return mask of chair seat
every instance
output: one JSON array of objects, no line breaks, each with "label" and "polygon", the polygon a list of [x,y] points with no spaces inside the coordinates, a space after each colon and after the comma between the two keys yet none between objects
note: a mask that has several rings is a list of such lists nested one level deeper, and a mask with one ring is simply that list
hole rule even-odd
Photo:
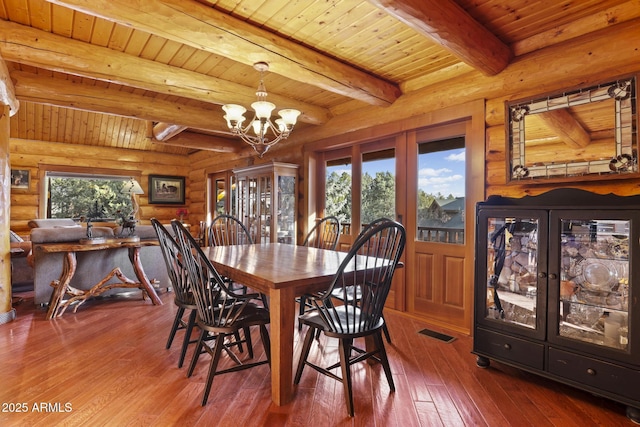
[{"label": "chair seat", "polygon": [[235,317],[236,313],[233,313],[226,322],[221,320],[221,324],[213,325],[206,323],[199,318],[197,321],[199,327],[214,333],[222,333],[229,334],[249,326],[267,323],[269,323],[270,316],[268,310],[253,303],[247,303],[244,307],[238,306],[242,311],[237,318]]},{"label": "chair seat", "polygon": [[195,310],[196,308],[196,304],[192,294],[185,297],[184,295],[180,296],[177,293],[174,298],[174,302],[176,306],[182,307],[186,309],[191,309]]},{"label": "chair seat", "polygon": [[318,311],[309,311],[299,317],[299,321],[304,324],[318,330],[322,330],[327,336],[338,338],[350,337],[353,338],[367,336],[372,334],[384,326],[384,319],[381,317],[375,325],[370,325],[365,327],[364,322],[361,318],[360,310],[356,309],[356,313],[354,313],[353,307],[340,306],[330,313],[334,327],[333,328],[326,322]]}]

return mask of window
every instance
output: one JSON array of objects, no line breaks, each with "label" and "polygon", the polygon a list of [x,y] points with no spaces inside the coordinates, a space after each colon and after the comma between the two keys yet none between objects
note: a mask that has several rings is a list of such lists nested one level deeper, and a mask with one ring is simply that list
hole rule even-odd
[{"label": "window", "polygon": [[364,153],[362,157],[361,200],[361,220],[363,227],[369,224],[375,220],[383,217],[395,219],[396,215],[396,184],[395,161],[395,149],[391,148],[386,150]]},{"label": "window", "polygon": [[419,144],[418,155],[418,173],[417,216],[418,220],[417,239],[424,241],[464,244],[465,210],[465,142],[464,137],[443,140],[426,142]]},{"label": "window", "polygon": [[90,217],[98,221],[110,221],[122,215],[129,216],[133,209],[130,192],[123,192],[124,184],[132,178],[125,176],[96,175],[79,173],[57,172],[46,172],[47,196],[47,218],[70,218],[77,219]]},{"label": "window", "polygon": [[325,199],[325,212],[326,216],[336,216],[346,229],[351,222],[352,218],[352,166],[350,157],[327,161],[326,166]]}]

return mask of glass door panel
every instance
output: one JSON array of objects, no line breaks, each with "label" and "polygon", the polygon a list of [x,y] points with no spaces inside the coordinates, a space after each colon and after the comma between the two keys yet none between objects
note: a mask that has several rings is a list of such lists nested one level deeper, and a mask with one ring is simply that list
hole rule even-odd
[{"label": "glass door panel", "polygon": [[278,176],[278,186],[277,239],[278,243],[286,243],[290,244],[294,242],[295,234],[294,226],[295,222],[295,176]]},{"label": "glass door panel", "polygon": [[247,184],[247,197],[245,198],[247,205],[247,209],[245,212],[245,224],[249,230],[251,236],[254,242],[259,242],[259,220],[258,216],[259,212],[258,207],[259,200],[258,189],[258,179],[250,177],[246,178]]},{"label": "glass door panel", "polygon": [[260,201],[258,217],[259,219],[260,241],[270,241],[271,203],[271,178],[268,176],[263,176],[259,178],[259,201]]},{"label": "glass door panel", "polygon": [[490,217],[488,221],[487,249],[487,289],[485,317],[527,328],[536,328],[536,318],[537,314],[536,299],[538,292],[538,245],[539,223],[537,219]]},{"label": "glass door panel", "polygon": [[383,217],[392,219],[396,219],[396,192],[395,149],[391,148],[386,150],[364,153],[362,157],[361,198],[361,218],[362,228],[377,219]]},{"label": "glass door panel", "polygon": [[417,222],[416,239],[422,241],[459,244],[464,244],[465,214],[465,137],[458,137],[420,143],[418,147],[418,192],[416,196],[417,204]]},{"label": "glass door panel", "polygon": [[560,273],[560,297],[558,335],[562,337],[624,350],[628,349],[629,315],[629,261],[630,221],[626,220],[577,219],[560,219],[561,244]]},{"label": "glass door panel", "polygon": [[333,159],[326,162],[325,181],[325,216],[336,216],[340,221],[342,228],[341,234],[346,235],[351,235],[352,209],[352,162],[350,157],[343,157],[345,158]]},{"label": "glass door panel", "polygon": [[477,298],[485,301],[484,310],[480,309],[476,314],[478,321],[495,329],[502,329],[520,333],[535,337],[543,338],[546,332],[547,264],[548,217],[546,212],[533,210],[521,213],[512,211],[487,209],[478,211],[478,232],[483,246],[478,248],[477,261]]},{"label": "glass door panel", "polygon": [[215,201],[215,206],[214,217],[226,213],[226,180],[221,178],[214,181]]}]

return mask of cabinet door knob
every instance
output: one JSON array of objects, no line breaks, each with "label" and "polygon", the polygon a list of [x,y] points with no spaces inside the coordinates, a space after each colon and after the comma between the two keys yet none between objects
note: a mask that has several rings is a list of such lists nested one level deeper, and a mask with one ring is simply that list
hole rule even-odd
[{"label": "cabinet door knob", "polygon": [[549,275],[549,279],[556,280],[558,276],[556,275],[558,274],[552,273],[550,274]]},{"label": "cabinet door knob", "polygon": [[588,368],[587,371],[588,374],[592,376],[595,376],[596,375],[596,371],[594,369],[590,368]]},{"label": "cabinet door knob", "polygon": [[538,274],[538,278],[543,279],[547,277],[546,273],[544,272],[539,272]]},{"label": "cabinet door knob", "polygon": [[504,349],[507,350],[511,350],[511,345],[507,343],[508,344],[504,344]]}]

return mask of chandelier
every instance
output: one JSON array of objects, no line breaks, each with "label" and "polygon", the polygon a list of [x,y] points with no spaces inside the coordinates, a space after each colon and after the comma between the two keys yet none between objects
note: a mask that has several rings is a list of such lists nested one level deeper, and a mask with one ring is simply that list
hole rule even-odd
[{"label": "chandelier", "polygon": [[[267,93],[263,80],[263,75],[270,68],[266,62],[256,62],[253,67],[260,73],[260,82],[256,91],[257,101],[251,104],[254,111],[254,117],[247,126],[243,128],[244,114],[247,110],[243,106],[236,104],[227,104],[222,107],[226,114],[224,117],[231,132],[253,147],[260,158],[268,151],[270,147],[289,136],[300,114],[297,109],[283,109],[278,112],[280,118],[275,120],[275,127],[271,120],[271,112],[276,108],[275,104],[266,101]],[[250,134],[252,130],[254,135]]]}]

